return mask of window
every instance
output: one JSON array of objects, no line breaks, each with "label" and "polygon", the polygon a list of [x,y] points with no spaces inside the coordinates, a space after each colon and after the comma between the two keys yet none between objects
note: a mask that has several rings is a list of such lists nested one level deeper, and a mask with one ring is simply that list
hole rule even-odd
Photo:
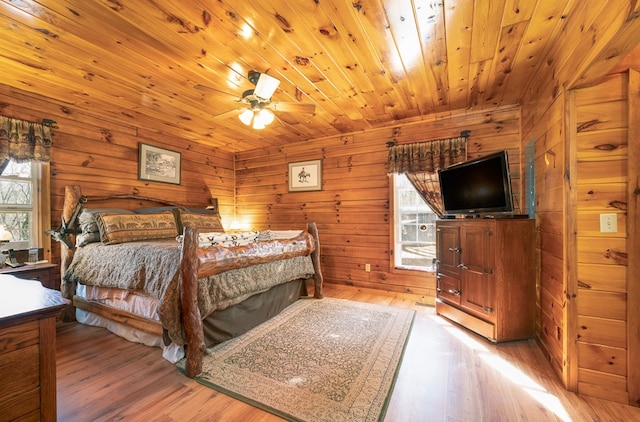
[{"label": "window", "polygon": [[26,162],[20,163],[10,160],[0,175],[0,222],[12,235],[13,239],[6,244],[0,245],[4,249],[23,249],[42,246],[41,225],[38,212],[40,188],[39,184],[40,176],[40,165],[36,162]]},{"label": "window", "polygon": [[437,217],[417,192],[411,183],[404,174],[393,174],[394,198],[394,244],[394,264],[396,268],[415,269],[433,271],[436,247],[435,222]]}]

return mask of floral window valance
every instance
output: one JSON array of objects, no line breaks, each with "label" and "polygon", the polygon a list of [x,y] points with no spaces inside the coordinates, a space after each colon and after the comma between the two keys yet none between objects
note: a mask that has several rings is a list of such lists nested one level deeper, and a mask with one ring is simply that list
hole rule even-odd
[{"label": "floral window valance", "polygon": [[51,138],[50,127],[42,124],[4,116],[0,116],[0,165],[4,162],[10,159],[20,162],[32,160],[47,162],[50,160]]},{"label": "floral window valance", "polygon": [[396,145],[389,148],[388,159],[388,173],[405,174],[423,199],[439,217],[443,217],[443,208],[439,185],[438,170],[466,160],[466,150],[467,136],[409,144]]}]

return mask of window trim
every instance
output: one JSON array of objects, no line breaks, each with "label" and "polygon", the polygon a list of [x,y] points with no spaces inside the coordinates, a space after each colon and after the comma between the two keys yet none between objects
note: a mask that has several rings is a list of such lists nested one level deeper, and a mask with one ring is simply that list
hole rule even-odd
[{"label": "window trim", "polygon": [[22,242],[9,242],[9,244],[1,246],[3,250],[11,248],[18,250],[25,250],[31,247],[35,247],[42,248],[44,252],[44,260],[51,261],[51,237],[45,236],[45,232],[50,229],[51,223],[50,174],[50,164],[46,162],[31,161],[33,186],[32,189],[33,196],[31,209],[33,213],[32,220],[31,235],[31,242],[25,246]]},{"label": "window trim", "polygon": [[396,266],[396,258],[398,253],[396,249],[397,242],[396,241],[397,234],[396,229],[397,225],[396,198],[396,180],[397,174],[391,173],[393,174],[389,174],[389,198],[391,217],[389,220],[390,226],[390,233],[389,240],[390,244],[389,269],[390,273],[399,272],[417,272],[431,274],[435,273],[435,267],[430,267],[432,268],[413,266]]}]

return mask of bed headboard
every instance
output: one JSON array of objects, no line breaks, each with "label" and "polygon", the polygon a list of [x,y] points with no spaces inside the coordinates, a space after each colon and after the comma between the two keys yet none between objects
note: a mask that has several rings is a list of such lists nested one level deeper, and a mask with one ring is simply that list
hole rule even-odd
[{"label": "bed headboard", "polygon": [[[65,186],[65,192],[61,226],[56,230],[51,230],[46,233],[60,244],[61,275],[64,275],[73,258],[76,247],[76,237],[79,233],[78,218],[84,208],[115,208],[132,211],[146,208],[161,207],[174,207],[186,212],[205,212],[204,208],[191,207],[165,200],[141,196],[133,194],[123,194],[103,196],[84,196],[79,185]],[[209,216],[214,215],[220,218],[217,198],[211,198],[211,204],[205,208],[209,211]],[[64,291],[68,287],[62,279],[61,288],[64,297],[74,293]]]}]

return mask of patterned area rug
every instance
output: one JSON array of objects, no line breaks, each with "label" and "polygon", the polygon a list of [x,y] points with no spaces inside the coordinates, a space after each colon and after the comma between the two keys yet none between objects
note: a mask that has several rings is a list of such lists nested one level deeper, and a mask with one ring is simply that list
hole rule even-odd
[{"label": "patterned area rug", "polygon": [[302,299],[285,309],[281,314],[244,335],[210,349],[204,360],[203,373],[197,377],[198,381],[217,390],[287,419],[297,421],[378,421],[383,419],[415,313],[413,310],[330,298],[318,299]]}]

